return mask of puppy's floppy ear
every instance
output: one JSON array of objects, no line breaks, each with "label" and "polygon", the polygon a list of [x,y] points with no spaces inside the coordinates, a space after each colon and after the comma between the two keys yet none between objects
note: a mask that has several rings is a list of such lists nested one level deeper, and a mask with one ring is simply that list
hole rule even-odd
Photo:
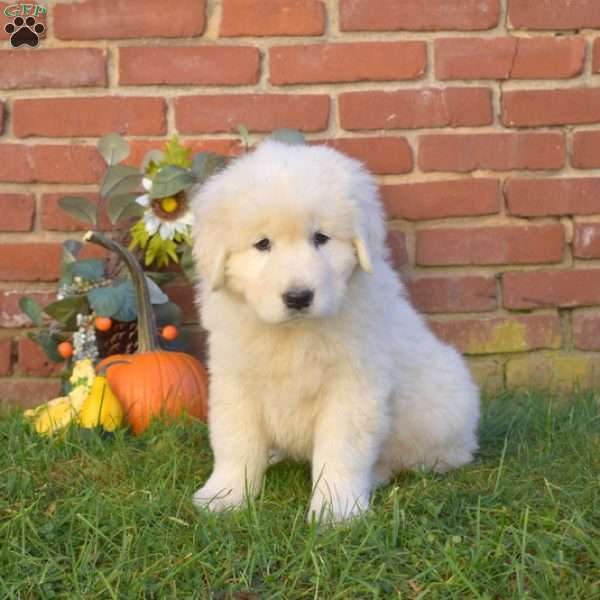
[{"label": "puppy's floppy ear", "polygon": [[368,273],[372,273],[372,263],[368,247],[362,235],[359,235],[353,239],[353,244],[355,249],[359,264],[362,270]]},{"label": "puppy's floppy ear", "polygon": [[207,279],[207,283],[209,291],[215,291],[222,287],[225,281],[226,252],[224,248],[219,248],[214,254],[212,267],[209,275]]},{"label": "puppy's floppy ear", "polygon": [[224,216],[223,206],[213,194],[209,194],[211,184],[210,180],[192,200],[192,209],[194,213],[193,252],[197,271],[200,276],[206,291],[216,291],[224,285],[226,276],[228,224]]},{"label": "puppy's floppy ear", "polygon": [[206,291],[215,291],[224,286],[227,257],[227,252],[222,240],[218,240],[208,227],[199,227],[197,237],[194,242],[193,250],[197,269],[205,285]]},{"label": "puppy's floppy ear", "polygon": [[368,273],[372,273],[373,265],[380,258],[385,256],[385,225],[382,208],[375,179],[363,168],[353,165],[350,196],[353,204],[354,232],[353,243],[359,264],[362,270]]}]

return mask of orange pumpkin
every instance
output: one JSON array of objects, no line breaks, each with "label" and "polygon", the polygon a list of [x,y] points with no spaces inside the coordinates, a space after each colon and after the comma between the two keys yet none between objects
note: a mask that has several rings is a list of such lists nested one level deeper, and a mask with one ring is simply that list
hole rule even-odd
[{"label": "orange pumpkin", "polygon": [[110,387],[121,403],[127,420],[135,434],[143,432],[149,425],[153,417],[160,416],[174,417],[184,413],[202,420],[207,419],[208,379],[206,370],[200,362],[189,354],[163,351],[159,348],[156,323],[150,302],[148,289],[142,269],[132,254],[122,246],[97,232],[88,232],[84,239],[117,253],[124,261],[130,273],[136,292],[138,319],[138,351],[131,355],[113,355],[101,361],[97,368],[105,370]]}]

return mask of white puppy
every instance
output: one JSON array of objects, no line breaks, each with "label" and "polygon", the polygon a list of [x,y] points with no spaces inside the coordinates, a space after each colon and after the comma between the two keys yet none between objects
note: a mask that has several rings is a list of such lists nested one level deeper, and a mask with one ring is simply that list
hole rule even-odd
[{"label": "white puppy", "polygon": [[309,515],[338,521],[355,516],[368,507],[371,491],[398,471],[423,466],[442,472],[470,462],[477,447],[476,431],[479,415],[478,391],[459,353],[437,339],[408,301],[404,289],[388,261],[384,221],[375,181],[360,163],[324,146],[291,146],[269,140],[210,179],[192,201],[195,215],[194,254],[202,279],[198,292],[202,323],[209,333],[210,374],[209,427],[215,463],[212,475],[194,497],[195,504],[217,510],[243,505],[245,496],[259,493],[271,450],[312,463],[313,492]]}]

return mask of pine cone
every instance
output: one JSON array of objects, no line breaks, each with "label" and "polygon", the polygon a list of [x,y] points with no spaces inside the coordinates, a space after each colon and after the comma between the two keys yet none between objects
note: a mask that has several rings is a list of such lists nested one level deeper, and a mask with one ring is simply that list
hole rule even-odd
[{"label": "pine cone", "polygon": [[126,322],[114,320],[111,329],[105,332],[96,331],[97,344],[100,358],[104,358],[116,354],[133,354],[137,349],[138,344],[137,325],[137,321]]}]

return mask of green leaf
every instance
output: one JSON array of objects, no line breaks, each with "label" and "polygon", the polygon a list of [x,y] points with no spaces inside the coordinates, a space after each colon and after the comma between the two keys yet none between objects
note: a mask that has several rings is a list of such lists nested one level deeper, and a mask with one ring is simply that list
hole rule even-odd
[{"label": "green leaf", "polygon": [[159,268],[166,266],[171,262],[179,263],[179,258],[177,254],[177,246],[173,240],[163,240],[158,233],[150,238],[146,247],[145,258],[145,265],[148,266],[154,264]]},{"label": "green leaf", "polygon": [[137,313],[136,292],[131,280],[126,280],[117,287],[118,292],[122,300],[121,306],[114,316],[117,320],[124,321],[134,321],[137,317]]},{"label": "green leaf", "polygon": [[128,143],[119,135],[114,133],[111,133],[104,136],[98,141],[97,148],[103,158],[108,165],[115,165],[123,160],[128,156],[130,151]]},{"label": "green leaf", "polygon": [[130,228],[130,232],[132,240],[129,245],[129,250],[135,250],[138,246],[143,249],[145,249],[150,239],[150,236],[146,228],[144,221],[140,220]]},{"label": "green leaf", "polygon": [[91,290],[88,294],[90,305],[94,312],[99,315],[114,318],[121,321],[134,321],[137,317],[137,311],[135,290],[131,280],[127,279],[115,285]]},{"label": "green leaf", "polygon": [[237,124],[236,128],[241,138],[244,145],[245,150],[248,150],[249,146],[249,132],[246,126],[242,124]]},{"label": "green leaf", "polygon": [[154,313],[156,317],[157,325],[161,327],[171,324],[178,326],[182,323],[183,317],[183,311],[177,304],[171,301],[165,303],[153,306]]},{"label": "green leaf", "polygon": [[171,282],[178,277],[177,273],[170,271],[163,272],[153,271],[145,271],[145,275],[149,278],[153,280],[157,285],[162,286],[166,284]]},{"label": "green leaf", "polygon": [[71,197],[67,196],[59,199],[58,203],[62,210],[77,219],[86,222],[96,225],[97,206],[88,199],[81,197]]},{"label": "green leaf", "polygon": [[104,260],[96,259],[87,259],[85,260],[79,260],[70,264],[69,268],[73,276],[78,276],[87,280],[94,281],[102,278],[105,273],[106,264]]},{"label": "green leaf", "polygon": [[55,302],[45,307],[44,310],[47,314],[60,323],[67,329],[72,330],[76,329],[76,317],[78,313],[87,313],[87,302],[84,296],[73,296]]},{"label": "green leaf", "polygon": [[301,145],[306,143],[305,136],[299,131],[295,129],[282,128],[274,131],[265,139],[275,140],[289,145]]},{"label": "green leaf", "polygon": [[70,267],[77,259],[83,247],[81,242],[74,240],[66,240],[63,244],[62,255],[61,276],[58,285],[60,286],[67,286],[71,284],[73,280],[73,274]]},{"label": "green leaf", "polygon": [[102,181],[100,192],[103,197],[110,198],[114,196],[125,194],[132,192],[139,187],[143,176],[138,169],[123,165],[110,166]]},{"label": "green leaf", "polygon": [[70,239],[63,242],[63,253],[62,257],[63,263],[68,263],[77,261],[77,257],[83,248],[83,243],[79,241]]},{"label": "green leaf", "polygon": [[28,333],[28,337],[40,345],[48,357],[52,362],[59,363],[64,362],[65,358],[61,357],[57,350],[58,344],[64,341],[64,336],[60,336],[50,331],[43,331],[35,333]]},{"label": "green leaf", "polygon": [[170,300],[168,297],[152,279],[147,276],[145,276],[149,291],[150,299],[151,304],[156,305],[166,303]]},{"label": "green leaf", "polygon": [[112,197],[107,208],[107,214],[112,224],[115,224],[124,219],[135,217],[142,217],[144,210],[144,208],[136,202],[137,194],[120,194]]},{"label": "green leaf", "polygon": [[124,298],[118,286],[107,286],[109,287],[97,288],[90,291],[87,296],[92,310],[99,316],[111,317],[111,318],[115,316],[123,304]]},{"label": "green leaf", "polygon": [[216,172],[224,168],[226,163],[225,158],[214,153],[206,152],[195,155],[194,157],[191,168],[198,182],[203,182]]},{"label": "green leaf", "polygon": [[23,296],[19,301],[19,307],[29,318],[36,326],[41,327],[43,324],[43,312],[41,307],[35,300],[27,296]]},{"label": "green leaf", "polygon": [[[163,151],[156,149],[154,149],[147,152],[144,156],[141,163],[141,170],[146,173],[151,165],[160,165],[166,161],[166,157]],[[151,173],[152,176],[155,173]]]},{"label": "green leaf", "polygon": [[197,283],[198,278],[192,251],[191,247],[189,245],[185,245],[181,257],[181,267],[186,278],[190,283]]},{"label": "green leaf", "polygon": [[189,168],[191,165],[191,149],[184,146],[180,143],[177,135],[173,135],[165,145],[164,150],[164,159],[161,164],[178,166],[182,168]]},{"label": "green leaf", "polygon": [[181,168],[177,166],[168,165],[161,168],[156,175],[153,180],[150,196],[152,199],[168,197],[173,195],[195,183],[195,178],[190,169]]}]

